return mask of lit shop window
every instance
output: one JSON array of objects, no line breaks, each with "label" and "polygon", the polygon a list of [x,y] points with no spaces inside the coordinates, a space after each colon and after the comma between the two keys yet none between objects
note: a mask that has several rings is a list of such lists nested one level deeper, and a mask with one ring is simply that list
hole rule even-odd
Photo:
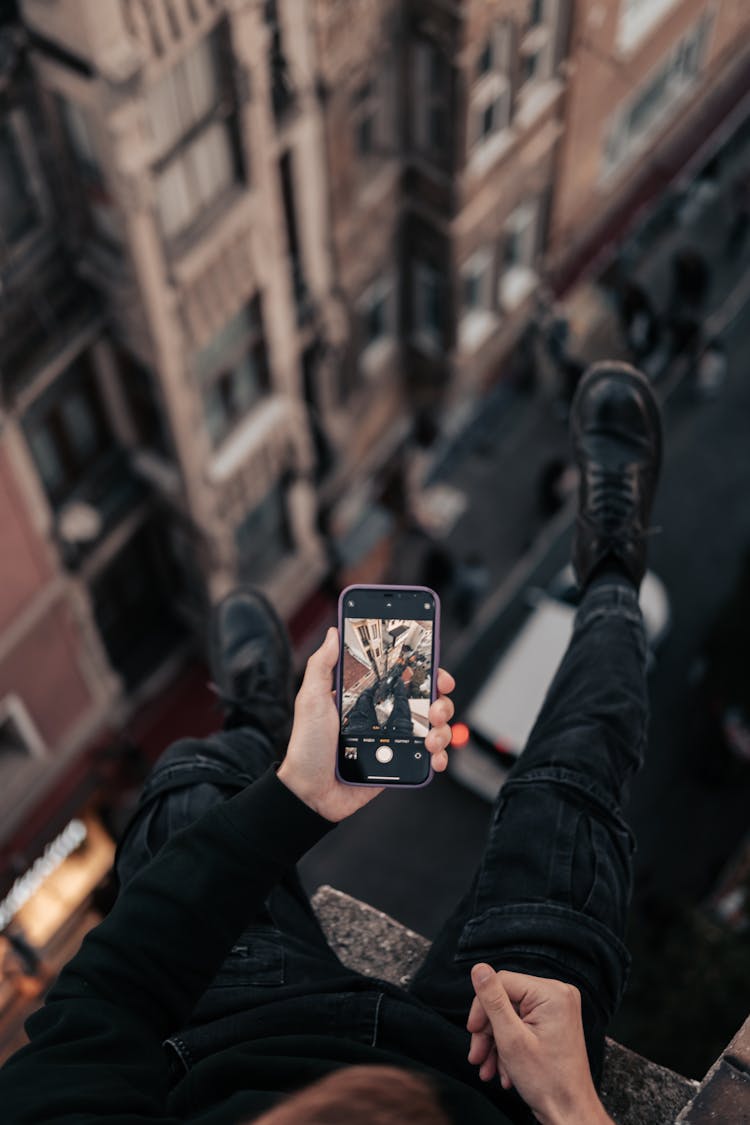
[{"label": "lit shop window", "polygon": [[185,232],[198,220],[208,207],[239,180],[239,163],[233,130],[234,100],[221,72],[219,39],[216,34],[204,40],[146,92],[146,118],[151,137],[156,176],[157,205],[163,232],[167,238],[173,238]]},{"label": "lit shop window", "polygon": [[207,426],[213,447],[218,447],[260,399],[268,388],[268,370],[260,301],[257,297],[233,317],[205,348],[197,354],[195,368],[203,399]]}]

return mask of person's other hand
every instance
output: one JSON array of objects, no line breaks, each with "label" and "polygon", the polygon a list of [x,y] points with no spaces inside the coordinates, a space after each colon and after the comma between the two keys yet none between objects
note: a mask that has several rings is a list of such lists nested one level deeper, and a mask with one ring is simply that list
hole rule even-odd
[{"label": "person's other hand", "polygon": [[[294,722],[288,749],[277,776],[297,796],[326,819],[336,822],[344,819],[362,807],[383,791],[380,787],[344,785],[335,777],[335,768],[339,729],[339,719],[333,691],[333,674],[339,655],[338,629],[331,627],[322,645],[309,659],[302,685],[295,701]],[[429,719],[432,726],[424,743],[431,756],[433,771],[442,772],[447,768],[448,760],[447,748],[451,738],[450,720],[454,712],[454,706],[448,695],[456,685],[451,675],[440,668],[437,681],[439,696],[430,706]]]},{"label": "person's other hand", "polygon": [[471,977],[476,995],[467,1020],[467,1029],[472,1034],[468,1061],[479,1067],[479,1077],[488,1082],[497,1074],[504,1089],[515,1088],[543,1125],[612,1125],[594,1087],[587,1056],[582,1022],[580,992],[573,986],[557,981],[506,971],[495,972],[488,964],[477,964],[472,970]]}]

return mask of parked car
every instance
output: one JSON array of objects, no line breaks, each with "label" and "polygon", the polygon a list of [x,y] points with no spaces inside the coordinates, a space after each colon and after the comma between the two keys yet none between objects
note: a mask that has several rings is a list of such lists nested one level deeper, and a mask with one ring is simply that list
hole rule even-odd
[{"label": "parked car", "polygon": [[[567,567],[556,575],[546,590],[531,589],[528,595],[530,613],[487,677],[483,685],[453,727],[453,744],[456,751],[452,756],[450,770],[455,779],[488,800],[493,800],[513,763],[523,751],[548,689],[567,647],[572,633],[578,594],[572,568]],[[640,600],[651,656],[663,642],[670,628],[671,614],[669,599],[663,582],[652,572],[648,570],[641,585]]]}]

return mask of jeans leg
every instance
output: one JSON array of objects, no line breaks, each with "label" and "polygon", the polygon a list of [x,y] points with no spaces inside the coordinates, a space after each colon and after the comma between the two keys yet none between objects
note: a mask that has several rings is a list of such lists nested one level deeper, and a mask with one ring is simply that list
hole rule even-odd
[{"label": "jeans leg", "polygon": [[472,997],[469,966],[480,959],[502,968],[574,983],[581,991],[589,1057],[596,1076],[600,1070],[605,1029],[621,998],[630,962],[623,941],[631,889],[633,840],[620,812],[628,782],[641,763],[647,726],[646,643],[636,592],[627,584],[596,585],[587,592],[578,612],[571,643],[550,688],[526,748],[500,792],[493,811],[486,848],[472,886],[438,937],[412,986],[413,993],[459,1024],[464,1023]]}]

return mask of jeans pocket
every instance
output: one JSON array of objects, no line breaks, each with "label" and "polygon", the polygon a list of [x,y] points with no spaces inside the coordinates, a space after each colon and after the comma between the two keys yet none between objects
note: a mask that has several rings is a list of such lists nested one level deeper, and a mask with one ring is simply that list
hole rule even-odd
[{"label": "jeans pocket", "polygon": [[279,930],[268,927],[246,929],[223,963],[211,984],[210,988],[231,988],[276,986],[285,984],[285,955],[282,943],[282,935]]}]

